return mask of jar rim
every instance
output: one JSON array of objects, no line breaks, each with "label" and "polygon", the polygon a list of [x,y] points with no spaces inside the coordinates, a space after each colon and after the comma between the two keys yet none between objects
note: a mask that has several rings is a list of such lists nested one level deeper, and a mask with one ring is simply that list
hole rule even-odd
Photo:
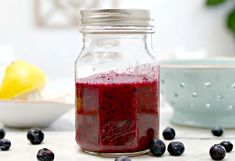
[{"label": "jar rim", "polygon": [[81,16],[80,23],[81,24],[80,29],[81,32],[115,32],[149,32],[154,32],[153,28],[154,28],[153,20],[151,17],[150,11],[146,9],[96,9],[94,10],[83,10],[80,12]]}]

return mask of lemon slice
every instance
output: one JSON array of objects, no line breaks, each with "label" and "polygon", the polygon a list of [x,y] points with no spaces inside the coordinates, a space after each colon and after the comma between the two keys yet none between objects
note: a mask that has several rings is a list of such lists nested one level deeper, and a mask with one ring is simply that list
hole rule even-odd
[{"label": "lemon slice", "polygon": [[21,60],[18,60],[11,63],[11,64],[7,66],[0,90],[0,99],[11,99],[28,93],[39,89],[43,88],[45,84],[45,76],[42,70],[41,70],[37,67],[33,65]]}]

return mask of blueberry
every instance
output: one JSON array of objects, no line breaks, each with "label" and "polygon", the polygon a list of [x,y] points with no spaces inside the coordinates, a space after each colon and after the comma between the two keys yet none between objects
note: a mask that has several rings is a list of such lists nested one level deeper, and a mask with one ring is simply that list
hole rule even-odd
[{"label": "blueberry", "polygon": [[0,139],[3,139],[5,136],[5,130],[4,129],[0,129]]},{"label": "blueberry", "polygon": [[225,149],[222,145],[218,144],[216,144],[211,147],[209,152],[212,159],[217,160],[221,160],[225,157],[226,153]]},{"label": "blueberry", "polygon": [[44,149],[40,149],[37,154],[37,157],[38,161],[53,161],[55,156],[54,157],[54,153],[50,150],[46,148],[42,148]]},{"label": "blueberry", "polygon": [[173,156],[179,156],[184,153],[185,148],[183,143],[179,142],[172,142],[168,145],[168,149],[167,149],[169,153]]},{"label": "blueberry", "polygon": [[0,148],[2,151],[6,151],[9,150],[10,146],[11,148],[11,144],[10,140],[6,139],[1,139],[0,142]]},{"label": "blueberry", "polygon": [[229,141],[223,141],[219,144],[221,145],[225,148],[226,152],[231,152],[233,148],[233,144]]},{"label": "blueberry", "polygon": [[27,134],[27,138],[31,143],[35,145],[37,144],[41,144],[44,138],[44,134],[41,129],[37,128],[33,128],[29,130]]},{"label": "blueberry", "polygon": [[131,159],[127,156],[123,156],[116,158],[115,161],[131,161]]},{"label": "blueberry", "polygon": [[153,154],[155,156],[162,156],[164,153],[166,149],[166,147],[163,141],[162,141],[158,139],[155,139],[151,140],[149,144],[149,148],[152,155]]},{"label": "blueberry", "polygon": [[222,130],[224,129],[220,127],[216,127],[211,130],[211,131],[214,136],[219,136],[217,137],[222,136],[224,130]]},{"label": "blueberry", "polygon": [[173,128],[167,127],[163,132],[163,136],[165,140],[170,140],[174,139],[175,135],[175,130]]}]

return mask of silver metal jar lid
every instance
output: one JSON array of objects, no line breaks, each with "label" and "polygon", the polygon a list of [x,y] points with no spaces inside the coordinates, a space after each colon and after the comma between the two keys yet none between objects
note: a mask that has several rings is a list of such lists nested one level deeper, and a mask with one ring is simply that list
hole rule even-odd
[{"label": "silver metal jar lid", "polygon": [[144,28],[148,30],[149,32],[153,32],[153,27],[154,27],[153,23],[153,19],[151,17],[150,12],[149,10],[141,9],[101,9],[97,10],[82,10],[80,14],[81,14],[81,31],[86,31],[83,29],[87,26],[110,26],[123,28],[124,27],[128,28],[128,30],[131,30],[131,26],[138,30],[138,27],[144,29]]}]

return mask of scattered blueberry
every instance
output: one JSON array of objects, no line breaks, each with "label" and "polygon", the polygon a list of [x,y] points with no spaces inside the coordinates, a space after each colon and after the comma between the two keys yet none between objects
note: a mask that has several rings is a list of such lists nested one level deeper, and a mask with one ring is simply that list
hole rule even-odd
[{"label": "scattered blueberry", "polygon": [[3,139],[5,136],[5,130],[4,129],[0,129],[0,139]]},{"label": "scattered blueberry", "polygon": [[37,154],[37,157],[38,161],[53,161],[55,156],[54,157],[54,153],[50,150],[46,148],[42,148],[44,149],[40,149]]},{"label": "scattered blueberry", "polygon": [[33,128],[29,130],[27,134],[27,138],[31,143],[35,145],[37,144],[41,144],[44,138],[44,134],[41,129],[37,128]]},{"label": "scattered blueberry", "polygon": [[168,145],[168,149],[167,149],[169,153],[173,156],[179,156],[184,153],[185,148],[183,143],[179,142],[172,142]]},{"label": "scattered blueberry", "polygon": [[211,147],[209,152],[212,159],[217,160],[221,160],[225,157],[226,153],[225,149],[222,145],[218,144],[216,144]]},{"label": "scattered blueberry", "polygon": [[11,144],[10,140],[6,139],[1,139],[0,142],[0,148],[2,151],[6,151],[9,150],[10,146],[11,148]]},{"label": "scattered blueberry", "polygon": [[223,141],[219,144],[221,145],[225,148],[226,152],[231,152],[233,148],[233,144],[229,141]]},{"label": "scattered blueberry", "polygon": [[214,136],[218,136],[218,137],[223,135],[224,130],[222,130],[224,129],[220,127],[216,127],[211,130],[211,131]]},{"label": "scattered blueberry", "polygon": [[151,140],[149,144],[149,148],[152,155],[153,154],[155,156],[162,156],[164,153],[166,149],[164,142],[158,139],[155,139]]},{"label": "scattered blueberry", "polygon": [[170,140],[174,139],[175,135],[175,130],[173,128],[167,127],[163,132],[163,136],[165,140]]},{"label": "scattered blueberry", "polygon": [[116,158],[115,161],[131,161],[131,159],[127,156],[123,156]]}]

